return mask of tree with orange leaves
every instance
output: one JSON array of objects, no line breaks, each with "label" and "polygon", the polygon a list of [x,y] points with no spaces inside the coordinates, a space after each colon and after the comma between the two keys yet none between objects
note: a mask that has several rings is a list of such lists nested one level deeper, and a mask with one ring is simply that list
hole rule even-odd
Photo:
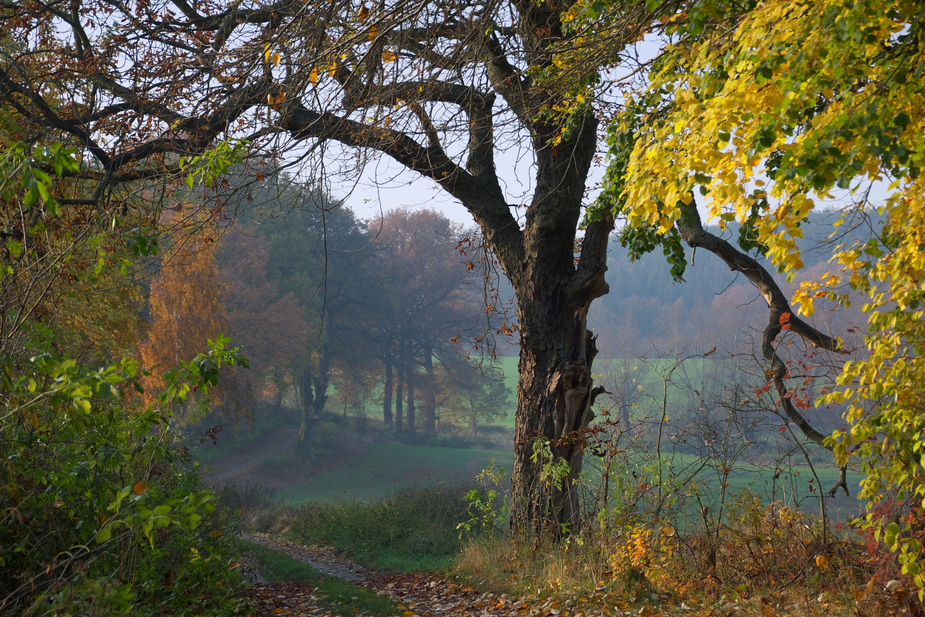
[{"label": "tree with orange leaves", "polygon": [[169,221],[175,224],[171,232],[173,247],[164,254],[160,268],[151,283],[149,299],[149,315],[146,340],[139,344],[139,353],[143,366],[150,372],[142,378],[146,404],[153,403],[153,393],[160,391],[164,385],[162,374],[206,349],[209,340],[226,331],[228,326],[225,310],[219,298],[220,289],[215,257],[215,229],[213,224],[197,216],[182,221]]},{"label": "tree with orange leaves", "polygon": [[237,229],[230,229],[223,234],[218,253],[220,262],[219,274],[222,281],[221,299],[225,302],[229,332],[235,342],[241,346],[253,369],[246,379],[256,389],[275,383],[277,394],[277,406],[280,407],[285,382],[291,382],[294,363],[310,345],[310,335],[304,312],[293,291],[281,292],[277,281],[269,278],[268,271],[269,248],[267,238]]}]

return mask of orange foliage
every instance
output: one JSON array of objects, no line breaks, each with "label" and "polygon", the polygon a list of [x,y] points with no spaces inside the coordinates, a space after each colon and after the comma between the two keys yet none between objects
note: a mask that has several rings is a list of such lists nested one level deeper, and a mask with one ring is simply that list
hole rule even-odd
[{"label": "orange foliage", "polygon": [[290,369],[292,364],[310,345],[309,328],[302,310],[293,292],[282,294],[267,272],[269,252],[265,238],[249,234],[230,231],[223,235],[221,243],[222,249],[220,276],[223,283],[221,297],[227,308],[228,331],[236,345],[240,345],[253,370],[248,378],[253,382],[262,377],[266,383],[260,388],[252,382],[254,389],[259,390],[269,386],[268,377],[277,377]]},{"label": "orange foliage", "polygon": [[151,283],[147,339],[138,346],[143,367],[150,372],[141,379],[145,390],[144,400],[146,404],[152,403],[154,395],[165,385],[161,373],[176,367],[178,360],[187,361],[207,349],[207,341],[228,330],[225,311],[219,298],[219,283],[215,257],[215,232],[213,226],[193,218],[173,232],[174,248],[163,255],[161,269]]}]

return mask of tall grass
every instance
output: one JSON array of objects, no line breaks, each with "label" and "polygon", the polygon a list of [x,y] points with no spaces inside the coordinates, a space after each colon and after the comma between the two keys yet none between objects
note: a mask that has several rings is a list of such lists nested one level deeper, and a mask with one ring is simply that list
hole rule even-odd
[{"label": "tall grass", "polygon": [[344,550],[352,559],[378,569],[401,572],[419,570],[442,571],[450,567],[461,547],[457,525],[467,517],[467,505],[463,498],[468,488],[464,484],[400,490],[387,499],[369,502],[361,500],[345,503],[311,504],[289,511],[288,519],[289,534],[298,541],[310,544],[321,544]]},{"label": "tall grass", "polygon": [[[881,546],[872,548],[852,531],[823,533],[818,521],[794,509],[776,504],[765,506],[757,495],[744,491],[730,502],[727,523],[716,531],[675,529],[670,523],[645,515],[602,530],[591,525],[561,541],[530,537],[511,537],[497,533],[478,536],[465,544],[453,572],[468,583],[532,602],[553,601],[591,615],[619,605],[621,610],[644,613],[641,604],[680,606],[682,602],[697,608],[714,607],[717,614],[755,617],[781,613],[795,616],[831,614],[922,614],[910,578],[901,575],[896,561]],[[893,578],[900,580],[900,592],[885,592],[884,583]],[[893,564],[883,569],[882,564],[886,558]]]}]

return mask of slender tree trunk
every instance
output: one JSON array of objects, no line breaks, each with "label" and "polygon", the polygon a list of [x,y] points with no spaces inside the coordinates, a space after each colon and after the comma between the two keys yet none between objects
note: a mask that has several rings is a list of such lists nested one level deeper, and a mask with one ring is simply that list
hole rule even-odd
[{"label": "slender tree trunk", "polygon": [[395,414],[395,433],[399,433],[403,432],[404,428],[403,424],[404,420],[404,391],[403,387],[405,381],[406,369],[403,355],[399,349],[396,365]]},{"label": "slender tree trunk", "polygon": [[383,398],[383,420],[386,431],[391,432],[393,428],[393,423],[392,402],[394,390],[393,369],[393,362],[391,353],[386,353],[384,360],[384,373],[385,371]]},{"label": "slender tree trunk", "polygon": [[278,414],[282,409],[284,394],[284,380],[277,374],[274,379],[277,389],[277,393],[275,405],[275,410]]},{"label": "slender tree trunk", "polygon": [[422,397],[422,409],[423,429],[426,434],[433,435],[436,431],[436,395],[434,383],[433,362],[433,353],[431,349],[425,349],[423,361],[425,373],[425,382]]},{"label": "slender tree trunk", "polygon": [[313,377],[312,373],[310,369],[305,369],[300,377],[298,386],[301,418],[297,446],[297,450],[300,455],[313,458],[313,451],[314,422],[312,416],[314,409],[314,400]]},{"label": "slender tree trunk", "polygon": [[330,356],[327,345],[322,351],[321,360],[315,379],[313,413],[315,418],[320,418],[328,399],[328,394],[327,394],[330,376]]},{"label": "slender tree trunk", "polygon": [[409,375],[407,393],[407,405],[406,420],[407,430],[410,432],[414,432],[416,428],[416,414],[415,391],[414,373],[409,370]]}]

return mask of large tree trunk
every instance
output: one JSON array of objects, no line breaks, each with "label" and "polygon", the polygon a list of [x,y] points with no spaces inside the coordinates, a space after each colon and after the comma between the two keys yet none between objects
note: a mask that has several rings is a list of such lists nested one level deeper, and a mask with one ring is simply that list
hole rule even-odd
[{"label": "large tree trunk", "polygon": [[[566,296],[532,298],[525,295],[519,302],[521,341],[514,452],[513,486],[514,522],[532,523],[533,531],[558,535],[566,524],[573,527],[579,524],[578,478],[581,471],[584,433],[594,416],[591,410],[593,400],[591,368],[596,351],[591,333],[586,329],[587,308]],[[545,464],[549,472],[558,467],[559,472],[542,473]],[[544,483],[541,479],[542,474],[551,478]]]},{"label": "large tree trunk", "polygon": [[544,130],[559,130],[555,127],[537,127],[537,185],[523,232],[523,253],[506,258],[503,245],[495,249],[515,289],[520,337],[518,400],[515,422],[512,522],[519,530],[550,534],[555,537],[580,523],[578,480],[581,469],[585,431],[594,415],[590,409],[599,390],[593,387],[591,368],[597,348],[585,322],[591,302],[609,291],[604,277],[608,236],[613,227],[613,217],[605,211],[587,227],[577,261],[575,242],[586,176],[595,147],[596,122],[588,116],[584,126],[567,146],[547,147],[552,138]]}]

